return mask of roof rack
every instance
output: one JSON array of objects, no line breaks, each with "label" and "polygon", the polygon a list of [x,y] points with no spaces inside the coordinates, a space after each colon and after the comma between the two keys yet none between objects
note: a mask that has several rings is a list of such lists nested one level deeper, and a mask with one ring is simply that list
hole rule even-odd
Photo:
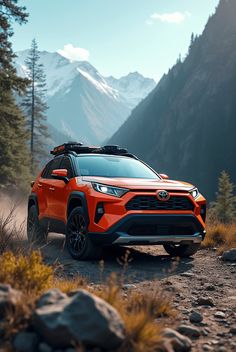
[{"label": "roof rack", "polygon": [[100,147],[92,146],[83,146],[83,143],[77,142],[68,142],[54,148],[50,153],[55,156],[66,153],[74,152],[77,154],[91,154],[89,153],[98,154],[117,155],[130,157],[136,159],[136,157],[132,154],[128,153],[127,149],[121,148],[119,146],[115,145],[108,145]]}]

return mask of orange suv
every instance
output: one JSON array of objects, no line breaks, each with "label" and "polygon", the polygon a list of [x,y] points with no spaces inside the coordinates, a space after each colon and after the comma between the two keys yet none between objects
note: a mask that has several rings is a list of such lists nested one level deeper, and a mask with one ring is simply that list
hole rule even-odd
[{"label": "orange suv", "polygon": [[27,232],[29,241],[44,241],[49,231],[66,234],[66,242],[68,250],[72,257],[78,259],[87,259],[98,258],[101,254],[102,247],[113,245],[157,245],[162,244],[167,252],[172,256],[190,256],[196,253],[205,234],[206,201],[196,187],[184,182],[168,180],[167,176],[156,172],[150,167],[133,155],[117,146],[91,147],[84,146],[80,143],[69,142],[53,149],[51,153],[55,156],[45,167],[32,185],[32,192],[29,197],[28,208]]}]

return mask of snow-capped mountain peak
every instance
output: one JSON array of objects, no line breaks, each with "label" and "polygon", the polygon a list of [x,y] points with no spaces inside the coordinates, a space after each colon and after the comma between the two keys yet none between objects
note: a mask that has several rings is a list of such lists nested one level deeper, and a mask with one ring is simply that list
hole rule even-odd
[{"label": "snow-capped mountain peak", "polygon": [[[48,114],[48,120],[54,127],[76,139],[94,143],[99,143],[110,137],[121,125],[129,115],[131,111],[155,86],[155,81],[144,77],[136,71],[118,79],[111,76],[107,78],[101,75],[93,65],[86,61],[72,61],[55,52],[40,51],[40,63],[43,64],[47,82],[47,103],[49,107]],[[27,71],[25,61],[29,54],[29,50],[17,52],[16,65],[19,75],[27,77]]]}]

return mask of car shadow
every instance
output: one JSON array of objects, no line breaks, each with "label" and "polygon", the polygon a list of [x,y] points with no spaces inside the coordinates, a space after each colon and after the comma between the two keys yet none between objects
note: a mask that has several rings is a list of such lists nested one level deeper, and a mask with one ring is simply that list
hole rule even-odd
[{"label": "car shadow", "polygon": [[163,251],[161,246],[123,247],[105,247],[103,253],[102,260],[98,261],[94,260],[90,261],[78,261],[72,258],[65,247],[65,236],[54,234],[50,234],[48,243],[40,248],[47,263],[54,264],[59,268],[60,275],[64,275],[71,278],[80,275],[84,277],[91,283],[97,284],[106,281],[114,272],[119,277],[123,276],[125,283],[136,283],[154,280],[158,280],[189,271],[194,266],[194,262],[193,258],[181,259],[172,258]]}]

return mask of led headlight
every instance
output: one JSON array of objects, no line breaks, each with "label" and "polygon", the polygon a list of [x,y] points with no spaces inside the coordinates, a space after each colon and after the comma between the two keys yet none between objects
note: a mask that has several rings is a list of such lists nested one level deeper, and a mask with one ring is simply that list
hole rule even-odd
[{"label": "led headlight", "polygon": [[98,191],[98,192],[110,195],[117,197],[121,197],[130,190],[128,190],[128,189],[116,187],[105,185],[98,183],[96,183],[92,182],[92,186],[94,190]]},{"label": "led headlight", "polygon": [[191,194],[193,198],[197,198],[199,194],[199,192],[197,188],[195,188],[191,190],[190,193]]}]

